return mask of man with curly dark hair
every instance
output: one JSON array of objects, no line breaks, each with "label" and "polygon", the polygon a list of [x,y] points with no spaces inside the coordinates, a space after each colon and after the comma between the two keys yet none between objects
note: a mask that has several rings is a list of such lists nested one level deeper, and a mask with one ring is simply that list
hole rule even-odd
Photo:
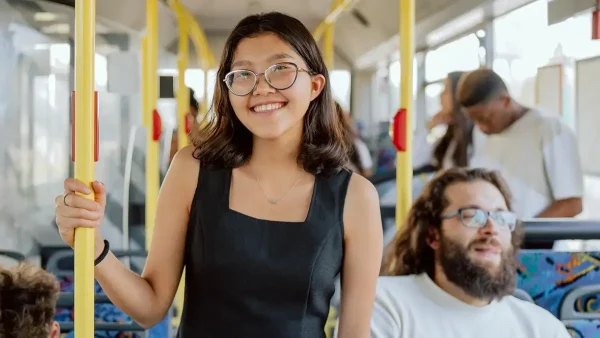
[{"label": "man with curly dark hair", "polygon": [[522,229],[511,207],[511,194],[502,177],[496,172],[483,169],[473,169],[455,168],[441,173],[432,180],[417,199],[409,213],[407,220],[390,245],[385,257],[384,274],[391,275],[379,277],[371,325],[372,338],[404,338],[417,337],[440,338],[498,338],[517,337],[540,338],[566,338],[570,337],[564,325],[548,311],[532,303],[513,297],[516,279],[516,254],[522,239]]},{"label": "man with curly dark hair", "polygon": [[60,328],[57,322],[53,320],[59,292],[59,287],[53,275],[40,268],[27,264],[21,264],[15,267],[7,269],[0,267],[0,337],[5,338],[58,338],[60,334]]}]

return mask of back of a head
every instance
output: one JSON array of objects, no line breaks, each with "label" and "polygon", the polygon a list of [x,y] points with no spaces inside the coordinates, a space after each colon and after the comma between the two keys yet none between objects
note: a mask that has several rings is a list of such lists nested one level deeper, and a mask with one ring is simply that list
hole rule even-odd
[{"label": "back of a head", "polygon": [[15,267],[7,269],[0,267],[0,337],[25,338],[48,338],[53,329],[55,308],[59,292],[59,287],[53,275],[39,268],[25,263]]},{"label": "back of a head", "polygon": [[459,104],[463,107],[468,108],[479,104],[486,103],[498,97],[500,94],[508,92],[507,86],[499,75],[492,70],[486,68],[482,68],[466,74],[461,80],[456,95]]}]

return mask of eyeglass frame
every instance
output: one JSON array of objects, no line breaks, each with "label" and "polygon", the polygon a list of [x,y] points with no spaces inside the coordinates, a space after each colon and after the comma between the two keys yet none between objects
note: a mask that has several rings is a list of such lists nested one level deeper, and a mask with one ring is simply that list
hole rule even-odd
[{"label": "eyeglass frame", "polygon": [[[513,225],[508,227],[510,232],[514,232],[519,221],[519,220],[515,213],[507,210],[496,210],[490,211],[486,210],[476,207],[464,207],[455,210],[446,214],[441,216],[442,219],[450,219],[457,216],[460,216],[460,220],[462,225],[468,228],[474,228],[479,229],[484,228],[489,220],[490,216],[495,222],[493,214],[501,213],[508,213],[515,216],[515,221]],[[474,210],[483,212],[486,217],[485,221],[481,227],[475,227],[467,225],[463,219],[462,212],[465,210]]]},{"label": "eyeglass frame", "polygon": [[[289,65],[293,65],[296,69],[296,73],[294,79],[288,87],[282,88],[277,88],[270,83],[270,82],[265,75],[265,82],[272,88],[276,90],[285,90],[291,88],[295,83],[297,79],[299,72],[305,72],[310,75],[315,75],[312,71],[299,67],[298,65],[292,62],[280,62],[272,65],[265,69],[265,71],[261,73],[255,73],[254,71],[247,69],[238,69],[229,71],[224,77],[222,81],[225,83],[229,91],[233,94],[237,96],[246,96],[253,92],[256,89],[260,76],[263,75],[271,69],[279,65],[285,64]],[[245,94],[238,94],[233,91],[230,86],[227,82],[227,77],[234,73],[243,71],[252,73],[255,77],[253,88]]]}]

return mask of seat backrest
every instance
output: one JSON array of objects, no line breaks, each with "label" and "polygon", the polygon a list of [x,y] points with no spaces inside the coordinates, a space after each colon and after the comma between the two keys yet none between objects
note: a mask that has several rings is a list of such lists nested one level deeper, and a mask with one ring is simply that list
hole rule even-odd
[{"label": "seat backrest", "polygon": [[600,320],[569,320],[567,321],[563,321],[568,331],[573,338],[595,338],[600,337]]},{"label": "seat backrest", "polygon": [[593,319],[600,319],[600,252],[557,252],[549,250],[521,250],[517,258],[518,266],[517,270],[518,274],[517,287],[527,292],[536,304],[550,311],[553,315],[562,320]]},{"label": "seat backrest", "polygon": [[0,250],[0,266],[8,267],[9,266],[17,265],[22,262],[25,261],[26,258],[22,253],[14,251],[4,250]]},{"label": "seat backrest", "polygon": [[514,293],[513,291],[513,296],[519,299],[530,302],[535,303],[532,298],[530,294],[525,291],[521,289],[515,289]]}]

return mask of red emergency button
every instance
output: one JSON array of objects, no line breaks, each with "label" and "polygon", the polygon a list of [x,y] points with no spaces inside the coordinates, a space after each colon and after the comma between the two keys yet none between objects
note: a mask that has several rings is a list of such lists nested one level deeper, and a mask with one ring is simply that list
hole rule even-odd
[{"label": "red emergency button", "polygon": [[153,139],[154,141],[158,141],[161,135],[162,129],[162,123],[161,118],[157,110],[155,108],[153,111]]},{"label": "red emergency button", "polygon": [[407,114],[406,109],[402,108],[398,110],[393,119],[392,135],[392,139],[393,143],[397,150],[397,151],[402,152],[406,151],[406,142],[407,130],[406,126]]}]

